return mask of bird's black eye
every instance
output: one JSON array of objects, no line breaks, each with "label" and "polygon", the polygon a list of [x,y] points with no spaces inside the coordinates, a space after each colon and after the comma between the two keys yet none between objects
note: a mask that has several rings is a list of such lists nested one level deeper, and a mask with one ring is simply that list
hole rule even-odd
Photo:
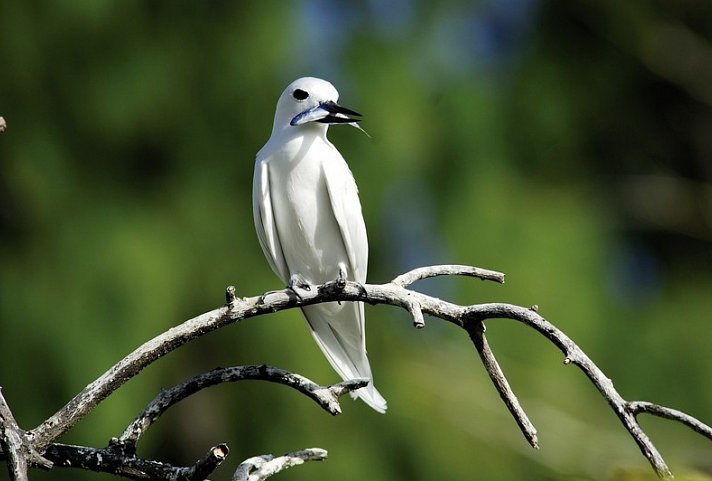
[{"label": "bird's black eye", "polygon": [[297,100],[304,100],[308,98],[309,96],[308,92],[305,91],[300,89],[296,89],[293,93],[293,97]]}]

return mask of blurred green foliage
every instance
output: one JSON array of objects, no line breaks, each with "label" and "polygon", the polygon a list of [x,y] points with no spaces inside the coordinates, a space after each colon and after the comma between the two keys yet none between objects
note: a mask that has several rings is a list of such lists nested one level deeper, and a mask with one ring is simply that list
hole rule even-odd
[{"label": "blurred green foliage", "polygon": [[[493,286],[463,278],[422,283],[425,290],[460,303],[499,301],[540,305],[540,312],[566,332],[607,372],[625,398],[653,400],[712,422],[712,357],[709,345],[712,322],[712,3],[702,0],[640,2],[525,0],[466,2],[225,2],[72,1],[0,3],[0,111],[9,127],[0,137],[0,385],[22,427],[31,429],[128,352],[168,327],[222,304],[225,285],[236,284],[239,295],[255,295],[280,286],[260,252],[252,224],[250,195],[254,155],[269,136],[275,101],[286,84],[302,75],[332,79],[344,104],[363,113],[372,141],[350,128],[332,128],[330,135],[352,167],[359,186],[371,243],[370,282],[383,282],[412,267],[436,263],[465,263],[507,272],[507,285]],[[533,332],[505,320],[488,323],[491,344],[540,434],[541,451],[531,451],[508,415],[463,333],[434,320],[417,333],[404,313],[385,307],[368,307],[369,352],[377,383],[390,405],[384,417],[346,398],[342,415],[332,419],[305,398],[281,386],[253,383],[221,386],[202,392],[168,412],[140,445],[140,455],[188,465],[217,442],[228,441],[232,453],[214,479],[228,479],[237,462],[250,456],[320,446],[330,451],[328,462],[307,464],[279,476],[285,479],[406,480],[461,479],[648,479],[646,462],[603,400],[575,368],[561,366],[561,354]],[[215,366],[266,362],[329,384],[338,380],[311,339],[297,311],[253,319],[194,342],[165,357],[113,395],[60,441],[102,446],[122,429],[160,389]],[[677,475],[711,472],[709,441],[667,421],[646,418],[642,421]],[[59,470],[32,473],[33,479],[109,479],[105,475]]]}]

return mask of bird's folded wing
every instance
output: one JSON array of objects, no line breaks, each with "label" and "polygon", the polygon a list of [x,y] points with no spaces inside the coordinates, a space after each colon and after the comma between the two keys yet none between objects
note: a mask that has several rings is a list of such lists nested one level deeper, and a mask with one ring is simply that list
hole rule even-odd
[{"label": "bird's folded wing", "polygon": [[286,283],[289,278],[289,271],[284,256],[275,221],[270,191],[269,166],[267,161],[258,158],[255,167],[253,186],[253,211],[254,221],[260,244],[273,271]]},{"label": "bird's folded wing", "polygon": [[335,148],[336,157],[323,162],[324,176],[330,201],[346,250],[350,271],[347,277],[361,283],[366,282],[368,253],[368,241],[356,184],[346,163]]}]

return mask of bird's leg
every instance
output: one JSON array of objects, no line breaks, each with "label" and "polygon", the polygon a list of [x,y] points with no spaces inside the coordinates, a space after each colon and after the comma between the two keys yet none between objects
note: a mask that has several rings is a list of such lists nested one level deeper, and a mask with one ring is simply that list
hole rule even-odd
[{"label": "bird's leg", "polygon": [[337,286],[341,289],[342,289],[346,286],[347,276],[347,270],[345,265],[342,261],[338,265],[338,274],[336,280]]},{"label": "bird's leg", "polygon": [[[342,262],[338,264],[338,268],[339,268],[337,277],[336,282],[337,286],[341,289],[345,288],[348,275],[346,265]],[[362,293],[365,297],[366,291],[362,284],[358,283],[359,288]]]},{"label": "bird's leg", "polygon": [[309,283],[305,280],[303,276],[299,274],[293,274],[290,278],[288,283],[287,288],[292,290],[299,289],[310,291],[311,287]]},{"label": "bird's leg", "polygon": [[[335,281],[338,288],[342,290],[345,288],[347,279],[347,270],[345,265],[342,261],[338,265],[338,272],[337,277]],[[340,306],[342,301],[337,301]]]},{"label": "bird's leg", "polygon": [[[298,291],[299,290],[310,291],[311,287],[309,283],[299,274],[293,274],[290,278],[286,287],[290,291],[300,300],[302,300],[302,298]],[[260,296],[259,301],[260,304],[264,304],[266,299],[269,295],[276,294],[283,291],[268,291]]]},{"label": "bird's leg", "polygon": [[298,290],[311,291],[311,285],[305,280],[303,276],[297,273],[291,276],[286,287],[290,290],[301,300],[303,300]]}]

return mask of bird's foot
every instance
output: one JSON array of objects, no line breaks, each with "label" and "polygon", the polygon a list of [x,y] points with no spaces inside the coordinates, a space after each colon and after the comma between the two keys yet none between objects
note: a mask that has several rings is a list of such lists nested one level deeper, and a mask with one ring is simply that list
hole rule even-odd
[{"label": "bird's foot", "polygon": [[339,289],[344,289],[346,285],[347,277],[347,272],[346,267],[344,263],[339,263],[338,266],[338,274],[336,280],[337,287],[341,288]]},{"label": "bird's foot", "polygon": [[[292,292],[295,296],[301,300],[303,299],[297,290],[311,291],[311,286],[304,278],[297,274],[294,274],[290,279],[286,288],[288,290]],[[268,297],[272,295],[282,294],[285,292],[281,290],[271,290],[261,295],[258,300],[259,304],[265,304]]]},{"label": "bird's foot", "polygon": [[293,274],[290,278],[287,287],[288,288],[293,290],[298,289],[309,291],[311,290],[311,285],[299,274]]},{"label": "bird's foot", "polygon": [[[337,277],[335,281],[338,289],[342,290],[346,287],[347,275],[347,270],[345,265],[342,261],[338,265],[338,272]],[[337,301],[340,306],[342,301]]]},{"label": "bird's foot", "polygon": [[301,301],[302,299],[299,290],[307,291],[311,291],[311,285],[299,274],[293,274],[290,278],[287,286],[286,286],[288,290],[292,291]]}]

